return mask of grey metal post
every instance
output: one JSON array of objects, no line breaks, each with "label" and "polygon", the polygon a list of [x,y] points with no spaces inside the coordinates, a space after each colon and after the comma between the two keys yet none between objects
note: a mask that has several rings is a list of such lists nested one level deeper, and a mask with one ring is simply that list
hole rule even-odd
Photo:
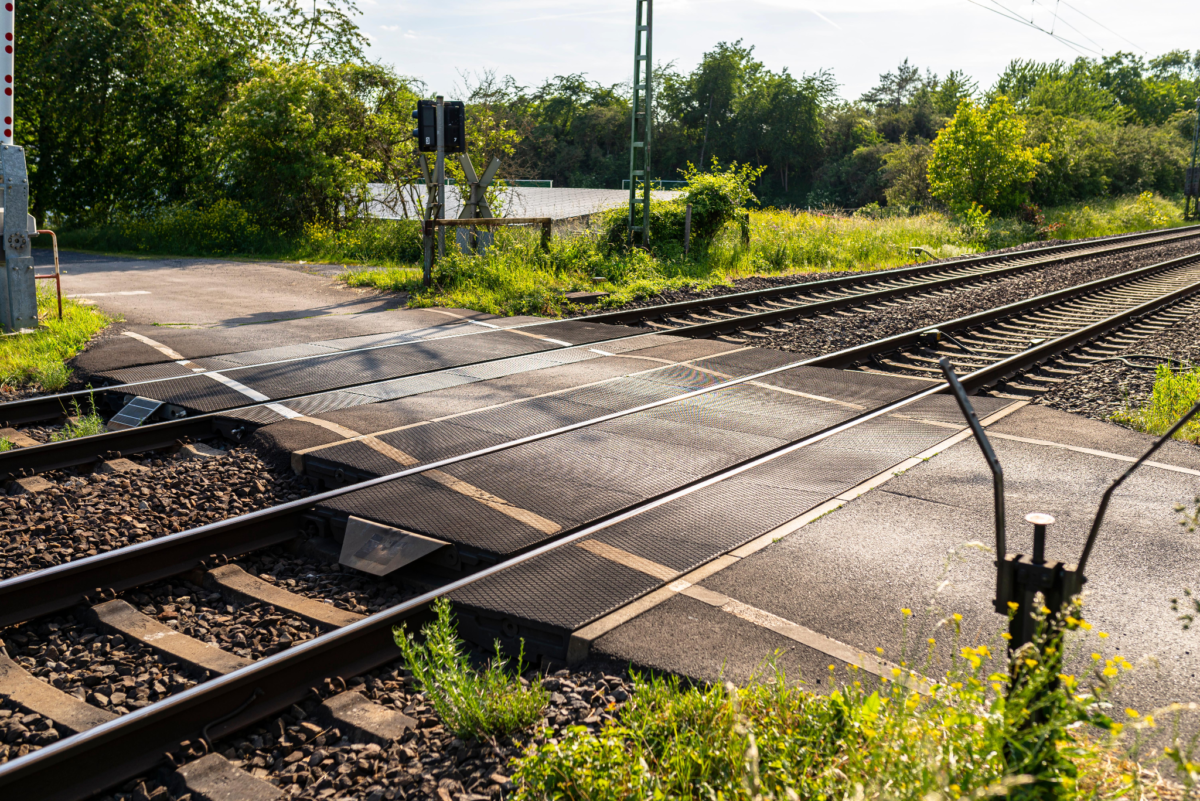
[{"label": "grey metal post", "polygon": [[[436,123],[437,141],[435,171],[435,180],[437,184],[438,198],[438,219],[445,219],[445,148],[444,97],[439,94],[436,98]],[[439,259],[444,258],[445,254],[445,226],[438,226],[437,240],[437,254]]]},{"label": "grey metal post", "polygon": [[1200,140],[1200,97],[1196,98],[1197,119],[1194,131],[1193,146],[1191,165],[1185,180],[1185,210],[1184,219],[1188,220],[1192,216],[1200,217],[1200,178],[1197,174],[1197,147]]},{"label": "grey metal post", "polygon": [[684,233],[684,255],[687,256],[690,250],[691,224],[692,218],[692,204],[688,203],[685,208]]},{"label": "grey metal post", "polygon": [[2,173],[4,218],[3,223],[3,245],[5,256],[5,280],[0,283],[0,290],[4,295],[0,306],[3,328],[6,332],[16,332],[25,329],[35,329],[38,324],[36,285],[30,238],[37,230],[32,217],[28,214],[29,186],[24,150],[18,146],[3,143],[0,147],[0,175]]}]

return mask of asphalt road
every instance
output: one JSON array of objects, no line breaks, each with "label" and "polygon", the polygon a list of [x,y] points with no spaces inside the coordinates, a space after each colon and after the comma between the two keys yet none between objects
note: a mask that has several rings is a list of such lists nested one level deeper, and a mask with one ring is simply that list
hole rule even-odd
[{"label": "asphalt road", "polygon": [[[64,295],[92,301],[109,313],[123,315],[127,323],[161,326],[226,327],[329,315],[350,315],[402,307],[404,296],[363,289],[351,289],[333,278],[341,269],[327,266],[214,260],[208,259],[119,257],[61,251],[60,260]],[[34,257],[39,268],[54,265],[50,250],[37,249]]]}]

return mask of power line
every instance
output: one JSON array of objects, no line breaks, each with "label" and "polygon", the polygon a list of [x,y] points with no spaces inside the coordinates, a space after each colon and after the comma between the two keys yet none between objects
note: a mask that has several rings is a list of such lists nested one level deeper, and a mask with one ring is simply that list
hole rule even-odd
[{"label": "power line", "polygon": [[1072,5],[1066,0],[1062,0],[1063,4],[1066,5],[1073,10],[1099,26],[1122,39],[1144,53],[1149,53],[1146,49],[1141,47],[1124,36],[1109,28],[1102,23],[1088,15]]},{"label": "power line", "polygon": [[1049,31],[1021,16],[1010,8],[1001,4],[996,0],[990,0],[992,5],[1000,7],[1004,11],[999,11],[984,5],[976,0],[967,0],[971,5],[978,6],[985,11],[989,11],[1002,17],[1023,25],[1027,25],[1034,30],[1039,31],[1056,41],[1064,44],[1086,58],[1085,49],[1089,53],[1095,53],[1103,56],[1091,48],[1077,42],[1073,42]]},{"label": "power line", "polygon": [[[1074,30],[1090,42],[1100,49],[1100,54],[1104,56],[1104,47],[1098,42],[1088,36],[1069,22],[1064,19],[1064,24]],[[1049,11],[1050,9],[1045,6],[1038,0],[1033,0],[1033,2]],[[1056,0],[1055,13],[1055,21],[1057,21],[1057,9],[1058,5]],[[1054,25],[1052,24],[1050,35],[1054,35],[1053,33]]]}]

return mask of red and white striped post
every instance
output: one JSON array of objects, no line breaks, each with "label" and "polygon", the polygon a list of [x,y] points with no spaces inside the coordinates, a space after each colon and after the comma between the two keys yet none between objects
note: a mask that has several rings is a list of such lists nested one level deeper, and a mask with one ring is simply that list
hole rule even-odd
[{"label": "red and white striped post", "polygon": [[13,144],[14,102],[13,95],[14,87],[15,8],[13,0],[5,0],[0,10],[0,34],[3,38],[3,50],[0,54],[0,75],[3,75],[3,93],[0,97],[0,118],[3,124],[0,128],[0,143]]}]

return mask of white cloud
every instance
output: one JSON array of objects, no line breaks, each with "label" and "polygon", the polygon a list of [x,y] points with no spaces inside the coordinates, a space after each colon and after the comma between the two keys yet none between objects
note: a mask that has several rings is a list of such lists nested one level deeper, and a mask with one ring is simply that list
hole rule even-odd
[{"label": "white cloud", "polygon": [[385,31],[391,32],[395,32],[400,30],[400,26],[396,25],[381,25],[380,28]]}]

